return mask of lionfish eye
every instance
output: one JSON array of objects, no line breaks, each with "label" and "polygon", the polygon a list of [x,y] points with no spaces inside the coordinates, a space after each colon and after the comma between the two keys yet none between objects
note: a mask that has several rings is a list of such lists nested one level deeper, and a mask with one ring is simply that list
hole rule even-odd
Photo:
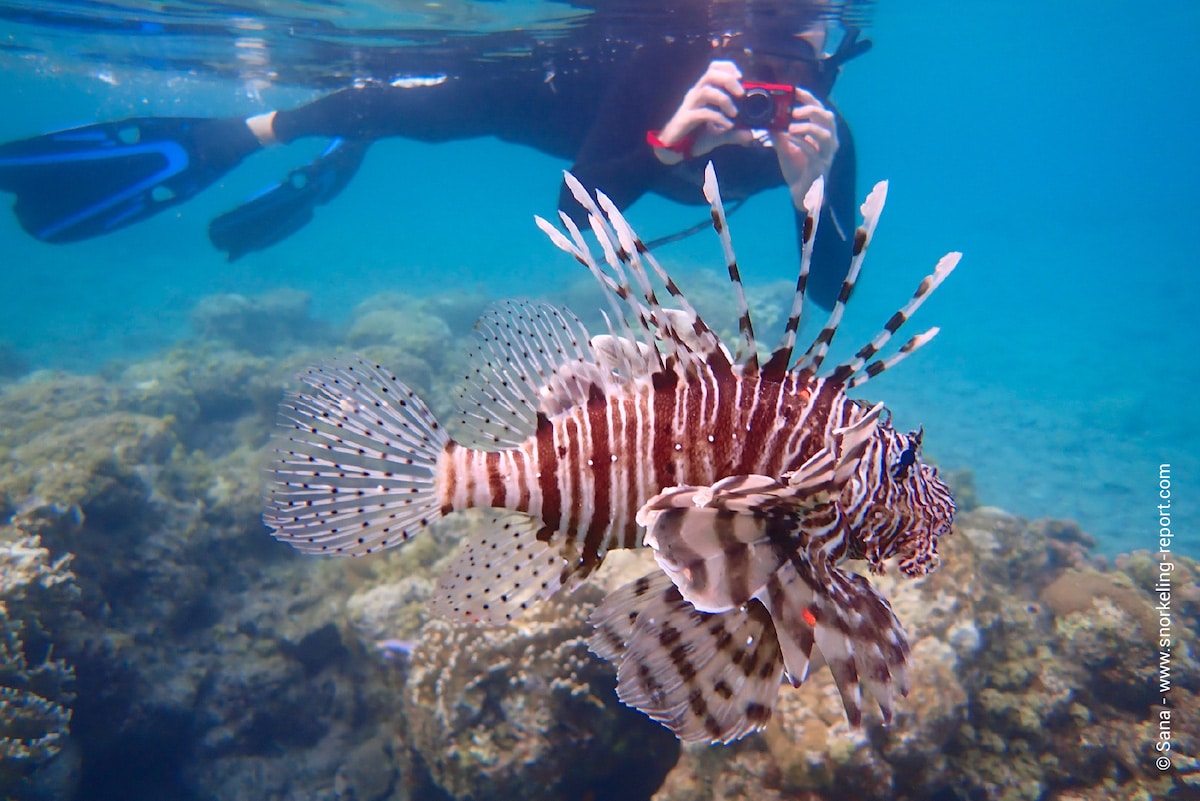
[{"label": "lionfish eye", "polygon": [[916,431],[909,434],[907,438],[907,446],[900,454],[891,474],[895,480],[903,480],[907,477],[911,468],[916,462],[923,436],[923,426]]},{"label": "lionfish eye", "polygon": [[895,480],[902,480],[907,478],[909,472],[916,459],[916,450],[911,445],[900,453],[898,460],[892,471],[892,475]]}]

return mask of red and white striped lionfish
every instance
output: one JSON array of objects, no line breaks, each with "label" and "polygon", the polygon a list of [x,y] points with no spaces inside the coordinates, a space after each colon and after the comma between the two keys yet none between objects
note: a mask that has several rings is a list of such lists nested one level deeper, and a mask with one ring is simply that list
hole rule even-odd
[{"label": "red and white striped lionfish", "polygon": [[[955,509],[949,489],[920,457],[921,432],[897,433],[881,404],[867,405],[845,394],[930,341],[937,328],[913,337],[888,359],[871,360],[957,264],[960,254],[948,254],[881,331],[850,360],[822,374],[821,366],[858,276],[886,196],[886,183],[877,184],[861,208],[852,261],[829,320],[802,357],[791,363],[823,194],[821,181],[808,192],[799,279],[782,341],[761,363],[712,166],[703,187],[725,255],[739,314],[740,342],[735,356],[709,328],[605,195],[590,196],[569,173],[566,181],[587,212],[604,257],[594,258],[577,226],[561,214],[566,235],[539,217],[537,223],[557,245],[589,269],[607,298],[607,334],[591,337],[571,311],[540,302],[501,301],[479,319],[471,372],[460,394],[461,422],[479,448],[452,440],[420,399],[381,366],[358,360],[309,369],[302,379],[314,392],[288,396],[282,405],[265,520],[277,537],[306,552],[357,556],[399,545],[441,517],[473,507],[490,508],[489,527],[471,537],[439,583],[434,608],[459,619],[502,624],[535,601],[587,578],[611,549],[650,545],[662,569],[612,592],[593,615],[592,651],[617,664],[619,698],[668,726],[683,740],[729,742],[767,725],[783,677],[797,687],[821,659],[831,667],[851,725],[860,724],[863,686],[891,720],[894,690],[908,694],[908,639],[890,606],[865,577],[839,568],[842,559],[865,559],[875,574],[894,556],[902,572],[917,577],[937,566],[937,538],[949,533]],[[659,302],[651,276],[664,286],[673,308]]]}]

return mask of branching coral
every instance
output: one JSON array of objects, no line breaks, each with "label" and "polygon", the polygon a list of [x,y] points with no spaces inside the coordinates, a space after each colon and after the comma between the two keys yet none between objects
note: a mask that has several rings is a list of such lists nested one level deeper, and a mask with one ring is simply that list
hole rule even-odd
[{"label": "branching coral", "polygon": [[74,699],[70,686],[74,678],[72,667],[54,656],[42,611],[53,609],[59,615],[77,596],[73,575],[69,569],[69,556],[53,560],[35,536],[0,542],[0,786],[12,787],[58,753],[69,730],[70,705]]}]

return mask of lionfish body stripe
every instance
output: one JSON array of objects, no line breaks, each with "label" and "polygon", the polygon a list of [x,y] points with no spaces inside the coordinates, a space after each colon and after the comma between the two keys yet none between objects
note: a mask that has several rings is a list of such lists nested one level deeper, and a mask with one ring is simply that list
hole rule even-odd
[{"label": "lionfish body stripe", "polygon": [[828,321],[801,357],[791,362],[822,195],[820,182],[809,192],[798,288],[781,342],[762,364],[712,166],[704,185],[732,284],[741,337],[733,356],[606,196],[591,198],[573,176],[565,176],[602,248],[598,259],[569,218],[561,217],[566,233],[537,217],[539,228],[594,275],[606,298],[608,332],[592,337],[570,311],[540,302],[500,301],[483,314],[459,399],[462,442],[450,438],[420,399],[384,368],[358,359],[312,368],[301,378],[314,392],[289,395],[282,404],[265,519],[275,536],[306,552],[359,556],[400,544],[443,516],[471,508],[487,510],[487,525],[470,538],[438,584],[434,610],[457,619],[501,624],[541,598],[586,579],[612,549],[650,545],[662,570],[611,594],[594,615],[593,651],[618,664],[618,695],[688,740],[730,741],[767,725],[781,675],[798,686],[817,654],[831,667],[851,723],[861,720],[863,687],[890,720],[894,691],[908,692],[908,646],[902,626],[869,581],[838,566],[843,559],[865,559],[874,573],[895,556],[903,573],[920,576],[937,566],[937,539],[950,531],[955,507],[946,486],[920,457],[921,432],[897,433],[882,407],[851,399],[845,392],[898,363],[931,339],[936,329],[914,336],[887,359],[875,359],[887,342],[957,265],[958,253],[943,258],[902,309],[850,360],[822,374],[821,365],[858,278],[887,191],[879,184],[864,203],[852,263]]},{"label": "lionfish body stripe", "polygon": [[779,382],[766,382],[755,376],[716,376],[707,371],[692,382],[676,381],[665,387],[643,382],[616,395],[607,395],[548,418],[543,415],[534,435],[513,449],[498,452],[473,449],[448,443],[438,468],[440,507],[443,513],[474,507],[498,507],[527,512],[541,519],[546,528],[563,532],[584,546],[579,553],[586,565],[594,565],[609,547],[636,548],[638,530],[634,513],[663,488],[678,485],[709,485],[728,475],[779,475],[793,471],[830,439],[832,429],[849,425],[864,413],[860,406],[818,380],[801,385],[794,374]]}]

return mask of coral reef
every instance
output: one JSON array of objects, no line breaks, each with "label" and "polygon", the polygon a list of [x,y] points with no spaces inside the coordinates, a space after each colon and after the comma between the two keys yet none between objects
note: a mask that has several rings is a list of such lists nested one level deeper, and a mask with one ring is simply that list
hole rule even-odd
[{"label": "coral reef", "polygon": [[[1094,541],[1069,520],[1026,521],[977,502],[969,472],[952,477],[964,504],[954,535],[943,540],[943,568],[924,579],[877,578],[911,636],[913,688],[888,728],[869,709],[863,729],[850,730],[829,673],[818,669],[800,690],[784,690],[769,729],[728,747],[679,746],[666,729],[617,702],[611,669],[586,651],[587,616],[603,592],[600,585],[563,595],[503,629],[457,628],[427,617],[430,589],[469,518],[461,517],[397,551],[368,560],[308,561],[267,537],[259,519],[263,451],[281,389],[336,333],[310,320],[306,297],[212,298],[192,317],[199,337],[143,362],[114,365],[97,377],[33,372],[0,385],[0,563],[0,797],[27,799],[289,798],[299,801],[439,801],[461,799],[754,799],[758,801],[990,801],[1197,798],[1200,674],[1192,644],[1200,632],[1200,568],[1185,557],[1173,561],[1170,648],[1173,685],[1165,696],[1158,684],[1162,564],[1144,551],[1107,561],[1094,554]],[[460,343],[484,301],[458,292],[427,300],[382,294],[355,310],[343,343],[401,369],[437,409],[446,409],[463,364]],[[612,585],[645,571],[645,556],[613,554],[596,580]],[[1154,767],[1167,714],[1175,772]]]},{"label": "coral reef", "polygon": [[319,342],[329,337],[330,325],[311,316],[311,298],[307,293],[292,289],[282,288],[251,297],[235,294],[215,295],[202,299],[192,311],[191,322],[194,333],[203,341],[217,343],[258,355],[278,353],[298,345]]},{"label": "coral reef", "polygon": [[[38,536],[48,564],[70,564],[76,576],[71,606],[80,618],[71,625],[47,626],[45,636],[20,635],[26,665],[73,664],[75,701],[33,684],[4,678],[4,713],[27,721],[11,737],[14,751],[19,736],[29,753],[19,778],[6,762],[0,794],[67,799],[71,793],[43,789],[78,778],[87,798],[240,797],[328,798],[334,785],[342,798],[382,798],[428,779],[398,778],[408,751],[393,746],[392,718],[398,705],[397,668],[343,635],[345,599],[353,594],[356,575],[343,564],[321,565],[301,560],[266,536],[260,520],[262,452],[283,386],[307,357],[268,361],[241,347],[193,341],[149,361],[117,366],[94,378],[40,372],[0,388],[0,519],[11,519],[23,536]],[[44,594],[16,613],[10,603],[3,619],[23,625],[61,606]],[[68,769],[36,766],[58,744],[72,761]],[[389,756],[376,770],[364,767],[375,753]],[[56,728],[70,710],[70,739]],[[8,643],[9,662],[22,669]],[[35,704],[35,695],[57,705]]]},{"label": "coral reef", "polygon": [[63,752],[69,732],[74,678],[73,667],[54,654],[53,643],[73,616],[78,594],[66,555],[53,560],[37,539],[10,527],[0,527],[0,787],[7,797],[24,798],[53,791],[64,792],[69,788],[57,780],[61,774],[46,767]]},{"label": "coral reef", "polygon": [[588,796],[599,801],[648,797],[677,758],[678,744],[671,732],[617,702],[612,670],[588,651],[586,642],[592,631],[586,618],[602,594],[591,586],[572,595],[556,598],[521,616],[513,625],[499,628],[460,626],[438,620],[426,624],[413,655],[405,706],[412,743],[438,785],[455,798],[540,801]]},{"label": "coral reef", "polygon": [[14,346],[8,342],[0,341],[0,381],[17,377],[22,375],[29,371],[29,364],[20,354]]}]

